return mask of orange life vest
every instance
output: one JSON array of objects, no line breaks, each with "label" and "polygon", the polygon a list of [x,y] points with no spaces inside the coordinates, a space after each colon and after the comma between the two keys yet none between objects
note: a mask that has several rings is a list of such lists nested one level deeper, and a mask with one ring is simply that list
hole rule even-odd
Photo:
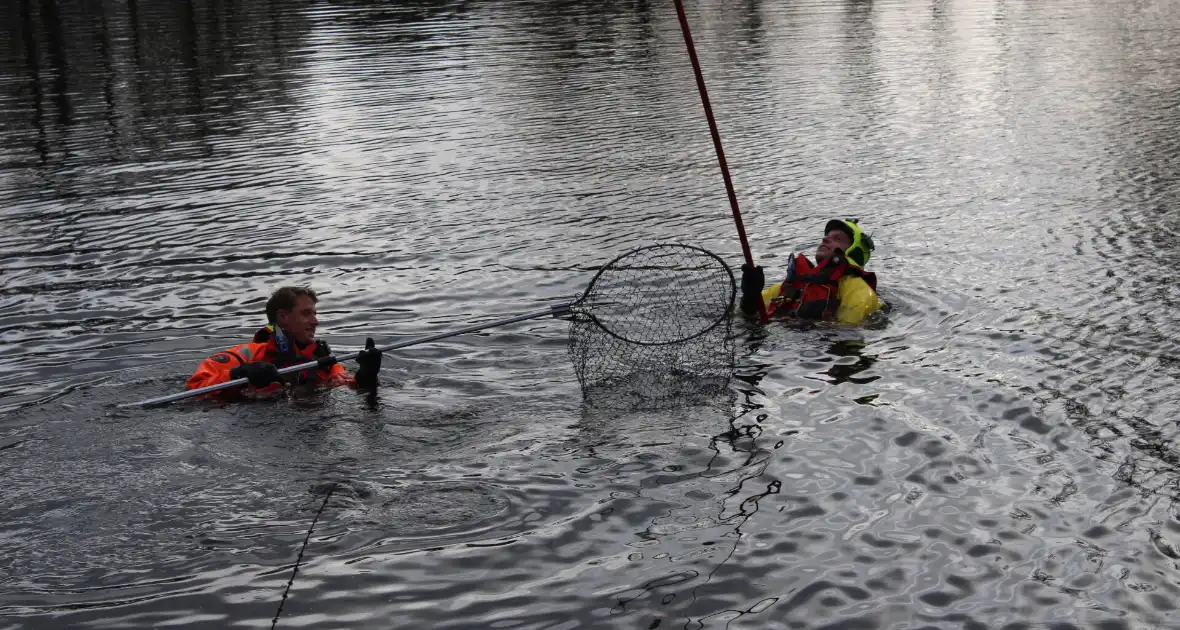
[{"label": "orange life vest", "polygon": [[[284,350],[280,348],[280,341],[287,341],[281,333],[277,334],[268,326],[256,332],[252,341],[212,355],[201,363],[185,385],[190,390],[233,380],[229,373],[236,366],[251,362],[271,362],[281,369],[289,366],[316,360],[326,354],[322,352],[317,353],[318,344],[300,348],[289,340]],[[326,385],[330,386],[353,385],[355,381],[350,373],[339,363],[325,368],[312,368],[284,376],[284,383],[299,385]],[[282,388],[282,384],[276,383],[255,391],[264,394],[275,392]]]},{"label": "orange life vest", "polygon": [[840,279],[846,275],[854,275],[863,278],[875,292],[876,278],[874,273],[865,271],[847,260],[842,253],[838,253],[814,266],[805,255],[799,254],[793,259],[781,292],[767,306],[767,316],[791,316],[804,319],[830,319],[834,317],[840,304],[839,293]]}]

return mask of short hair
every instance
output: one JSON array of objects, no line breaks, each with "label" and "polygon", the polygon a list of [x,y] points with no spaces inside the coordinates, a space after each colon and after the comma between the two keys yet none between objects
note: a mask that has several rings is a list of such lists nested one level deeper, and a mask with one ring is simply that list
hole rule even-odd
[{"label": "short hair", "polygon": [[316,294],[312,289],[304,287],[297,287],[287,286],[280,288],[273,293],[266,303],[266,312],[268,323],[272,324],[276,323],[277,312],[281,310],[292,310],[295,306],[296,301],[299,297],[306,296],[310,298],[313,303],[319,302]]}]

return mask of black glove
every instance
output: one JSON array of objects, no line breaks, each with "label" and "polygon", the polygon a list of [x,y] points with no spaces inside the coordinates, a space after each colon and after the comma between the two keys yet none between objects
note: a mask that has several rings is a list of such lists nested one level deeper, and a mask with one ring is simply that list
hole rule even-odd
[{"label": "black glove", "polygon": [[278,369],[273,363],[261,362],[249,362],[232,368],[229,374],[232,379],[247,378],[250,385],[256,388],[263,388],[279,380],[280,376]]},{"label": "black glove", "polygon": [[763,267],[744,264],[742,266],[740,309],[746,314],[754,314],[759,312],[759,304],[761,300],[761,293],[765,286],[765,279]]},{"label": "black glove", "polygon": [[752,266],[744,263],[741,267],[742,272],[741,283],[741,288],[743,295],[753,293],[760,293],[765,287],[765,279],[763,267],[757,266]]},{"label": "black glove", "polygon": [[324,340],[317,340],[315,349],[313,351],[313,356],[318,359],[332,355],[329,345]]},{"label": "black glove", "polygon": [[364,350],[358,353],[357,360],[359,368],[355,375],[357,388],[372,389],[376,388],[378,381],[377,377],[382,361],[383,353],[376,349],[373,338],[367,338]]}]

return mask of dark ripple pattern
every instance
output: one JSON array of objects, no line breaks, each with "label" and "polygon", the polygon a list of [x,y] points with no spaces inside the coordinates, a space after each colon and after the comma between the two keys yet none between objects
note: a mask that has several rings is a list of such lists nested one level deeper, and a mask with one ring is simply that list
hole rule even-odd
[{"label": "dark ripple pattern", "polygon": [[1061,3],[857,1],[698,3],[688,8],[754,252],[773,278],[794,250],[811,250],[822,218],[856,215],[876,236],[874,263],[891,311],[862,329],[736,325],[743,360],[728,399],[668,412],[602,412],[581,406],[561,324],[542,320],[406,349],[387,357],[377,401],[342,390],[230,407],[201,403],[125,412],[114,405],[178,390],[199,359],[252,334],[267,294],[279,283],[307,283],[321,293],[322,334],[340,351],[371,337],[396,340],[535,309],[581,291],[597,265],[636,245],[683,240],[741,260],[673,6],[647,2],[216,2],[18,2],[0,7],[0,400],[0,501],[0,628],[263,627],[272,621],[310,522],[331,491],[277,625],[319,628],[1135,628],[1176,626],[1180,596],[1180,348],[1176,336],[1180,164],[1180,4],[1163,0]]}]

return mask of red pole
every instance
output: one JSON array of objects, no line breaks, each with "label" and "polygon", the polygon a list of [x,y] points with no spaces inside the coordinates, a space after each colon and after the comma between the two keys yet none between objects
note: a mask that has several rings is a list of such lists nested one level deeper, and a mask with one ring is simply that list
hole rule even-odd
[{"label": "red pole", "polygon": [[[691,61],[704,110],[707,118],[735,223],[741,243],[746,262],[751,267],[755,267],[742,220],[736,195],[725,157],[720,136],[707,93],[705,82],[693,42],[682,0],[674,0],[677,13],[689,56]],[[759,299],[759,310],[762,321],[766,321],[768,317],[764,303]]]}]

